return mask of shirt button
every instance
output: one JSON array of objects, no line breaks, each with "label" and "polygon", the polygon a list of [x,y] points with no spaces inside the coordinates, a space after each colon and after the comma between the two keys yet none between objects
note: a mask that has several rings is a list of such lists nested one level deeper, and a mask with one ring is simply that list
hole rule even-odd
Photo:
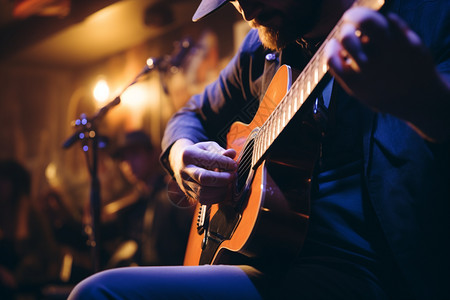
[{"label": "shirt button", "polygon": [[268,53],[265,57],[266,60],[268,61],[272,61],[276,60],[276,54],[274,53]]}]

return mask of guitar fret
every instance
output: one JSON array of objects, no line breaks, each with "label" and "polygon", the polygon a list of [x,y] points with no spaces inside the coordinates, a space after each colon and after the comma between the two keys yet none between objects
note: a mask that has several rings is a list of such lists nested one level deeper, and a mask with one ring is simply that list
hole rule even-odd
[{"label": "guitar fret", "polygon": [[266,147],[270,147],[270,146],[274,140],[275,135],[274,137],[273,133],[272,135],[270,131],[271,130],[267,131],[267,142],[268,146]]},{"label": "guitar fret", "polygon": [[272,119],[271,126],[271,130],[270,132],[272,137],[273,135],[273,139],[275,139],[276,135],[276,129],[274,125],[273,124],[274,121]]},{"label": "guitar fret", "polygon": [[266,143],[267,141],[266,136],[267,132],[265,131],[263,131],[262,140],[263,138],[262,145],[264,150],[265,150],[267,145]]},{"label": "guitar fret", "polygon": [[282,112],[281,110],[282,104],[278,107],[277,108],[277,116],[276,114],[277,120],[277,133],[281,132],[282,128]]},{"label": "guitar fret", "polygon": [[266,138],[269,133],[266,129],[264,133],[264,137],[265,137],[263,142],[262,145],[262,150],[264,153],[267,149],[267,138]]},{"label": "guitar fret", "polygon": [[274,125],[274,134],[276,135],[278,132],[280,127],[279,122],[280,124],[279,115],[278,117],[279,110],[277,110],[279,109],[275,110],[274,119],[273,121]]},{"label": "guitar fret", "polygon": [[273,123],[273,130],[272,134],[275,138],[279,132],[280,124],[279,114],[279,110],[278,109],[276,110],[275,111]]},{"label": "guitar fret", "polygon": [[268,132],[269,136],[271,136],[273,140],[274,136],[275,138],[274,123],[274,119],[273,117],[270,121],[270,130]]},{"label": "guitar fret", "polygon": [[322,67],[322,71],[324,75],[328,70],[328,66],[326,62],[323,62]]},{"label": "guitar fret", "polygon": [[282,128],[282,124],[281,113],[280,109],[277,108],[277,122],[278,120],[277,125],[277,134],[281,132]]},{"label": "guitar fret", "polygon": [[292,117],[292,113],[291,115],[292,111],[291,108],[291,104],[288,104],[288,119],[291,119]]},{"label": "guitar fret", "polygon": [[267,136],[267,131],[265,131],[263,136],[264,138],[264,142],[263,147],[264,145],[264,151],[267,150],[268,141]]}]

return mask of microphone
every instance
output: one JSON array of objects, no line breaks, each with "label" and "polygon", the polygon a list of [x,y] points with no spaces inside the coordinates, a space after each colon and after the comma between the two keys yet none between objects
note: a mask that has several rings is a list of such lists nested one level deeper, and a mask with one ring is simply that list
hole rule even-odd
[{"label": "microphone", "polygon": [[121,100],[120,96],[118,96],[115,98],[106,105],[99,110],[92,118],[88,118],[85,114],[81,114],[80,118],[74,121],[74,126],[82,128],[78,130],[70,137],[63,143],[63,148],[65,149],[69,148],[76,142],[85,138],[85,133],[91,129],[92,124],[98,120],[102,119],[110,109],[120,104]]},{"label": "microphone", "polygon": [[157,69],[161,71],[166,72],[170,70],[174,67],[179,68],[188,54],[193,44],[190,38],[186,38],[182,40],[175,43],[175,48],[172,53],[173,54],[163,56],[162,58],[149,58],[146,65],[142,71],[139,76],[141,76],[155,69]]},{"label": "microphone", "polygon": [[176,45],[174,52],[170,58],[170,65],[176,67],[177,67],[181,66],[184,60],[192,46],[192,42],[189,38],[185,38],[184,40],[178,42]]}]

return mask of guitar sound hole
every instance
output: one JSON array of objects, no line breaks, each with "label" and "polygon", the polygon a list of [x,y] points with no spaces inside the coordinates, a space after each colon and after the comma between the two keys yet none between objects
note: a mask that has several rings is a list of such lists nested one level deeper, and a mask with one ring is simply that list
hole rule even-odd
[{"label": "guitar sound hole", "polygon": [[241,196],[246,187],[250,172],[252,168],[252,161],[254,142],[253,138],[247,141],[239,159],[238,172],[238,177],[236,187],[236,194]]}]

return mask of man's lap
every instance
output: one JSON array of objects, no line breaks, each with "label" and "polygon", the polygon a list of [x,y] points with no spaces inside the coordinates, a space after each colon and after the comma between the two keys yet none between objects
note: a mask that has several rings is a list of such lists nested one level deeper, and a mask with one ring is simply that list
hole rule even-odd
[{"label": "man's lap", "polygon": [[202,266],[138,267],[133,267],[113,269],[98,273],[86,279],[76,286],[69,297],[69,300],[81,299],[85,300],[90,299],[213,299],[217,300],[224,299],[261,299],[261,297],[244,270],[235,266],[213,265]]}]

